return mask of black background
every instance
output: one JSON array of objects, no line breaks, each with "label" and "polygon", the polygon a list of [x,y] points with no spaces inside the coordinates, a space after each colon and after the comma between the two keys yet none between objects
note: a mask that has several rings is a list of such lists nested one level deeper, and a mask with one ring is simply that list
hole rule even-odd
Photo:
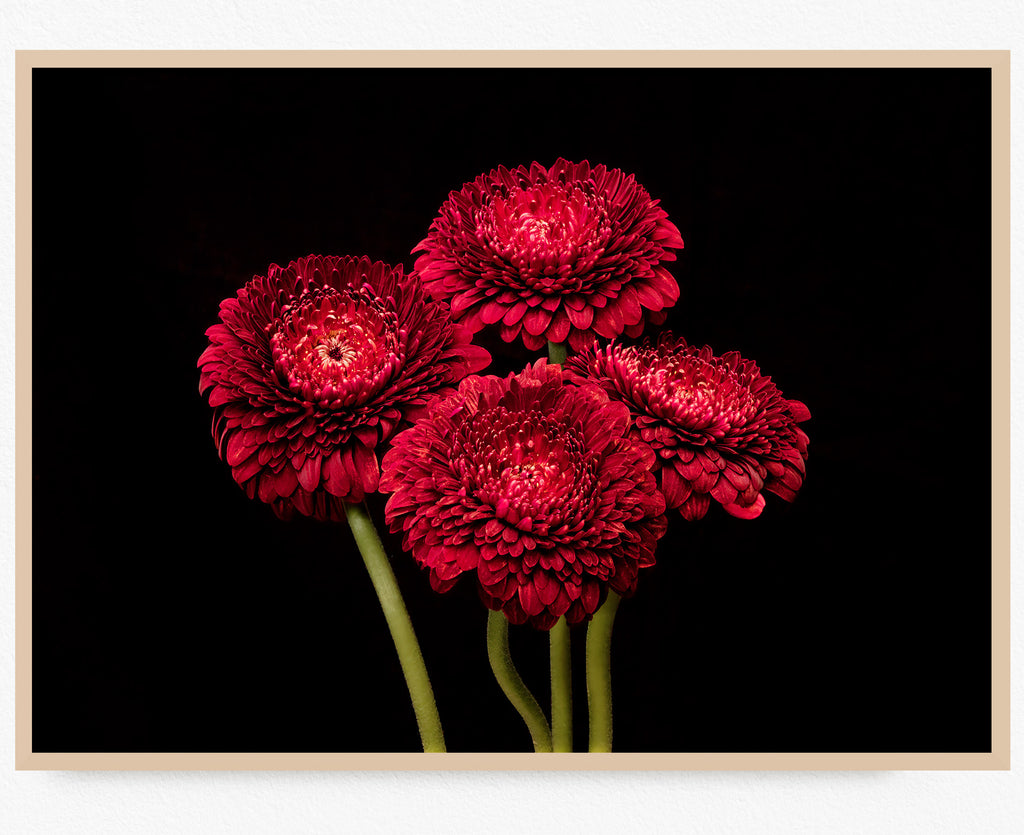
[{"label": "black background", "polygon": [[[654,566],[620,609],[613,637],[617,751],[985,751],[990,749],[990,75],[986,70],[550,70],[128,71],[36,69],[33,75],[34,302],[33,409],[34,750],[43,751],[392,751],[418,748],[414,719],[383,618],[346,527],[284,521],[244,495],[215,451],[195,365],[220,301],[268,266],[313,253],[360,255],[405,264],[450,190],[496,166],[585,159],[634,172],[679,227],[687,245],[671,268],[683,291],[668,324],[691,341],[745,354],[812,412],[807,481],[792,506],[771,495],[759,520],[736,521],[716,506],[699,524],[673,517]],[[436,595],[395,537],[385,537],[432,676],[450,751],[530,750],[527,732],[490,677],[484,642],[486,614],[468,578],[447,595]],[[512,654],[542,703],[547,703],[546,634],[512,628]],[[587,744],[582,627],[574,638],[577,751]],[[538,356],[483,336],[503,374]],[[382,528],[383,496],[372,496],[370,507]]]}]

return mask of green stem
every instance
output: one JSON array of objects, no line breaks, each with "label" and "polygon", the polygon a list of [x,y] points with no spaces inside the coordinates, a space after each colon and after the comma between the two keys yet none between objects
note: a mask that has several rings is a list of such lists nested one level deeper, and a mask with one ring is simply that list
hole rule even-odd
[{"label": "green stem", "polygon": [[564,364],[567,354],[567,350],[565,344],[548,341],[548,359],[551,364]]},{"label": "green stem", "polygon": [[446,752],[444,737],[430,681],[413,627],[380,538],[364,504],[346,504],[347,517],[352,533],[367,569],[384,613],[395,646],[410,695],[425,752]]},{"label": "green stem", "polygon": [[[572,699],[571,676],[571,650],[569,629],[566,619],[562,615],[550,631],[551,707],[551,723],[554,752],[572,752]],[[565,344],[549,341],[547,343],[549,363],[564,365],[567,353]]]},{"label": "green stem", "polygon": [[608,598],[595,614],[588,627],[586,643],[586,674],[590,720],[589,733],[589,752],[612,752],[612,695],[610,663],[612,630],[615,617],[621,598],[616,592],[609,590]]},{"label": "green stem", "polygon": [[562,615],[550,631],[551,706],[553,748],[555,752],[572,752],[572,705],[570,633],[566,619]]},{"label": "green stem", "polygon": [[495,677],[504,693],[523,719],[532,737],[535,751],[539,753],[548,753],[552,751],[551,731],[543,710],[519,674],[513,663],[509,649],[508,628],[508,620],[501,612],[490,610],[488,615],[487,630],[487,641],[488,657]]}]

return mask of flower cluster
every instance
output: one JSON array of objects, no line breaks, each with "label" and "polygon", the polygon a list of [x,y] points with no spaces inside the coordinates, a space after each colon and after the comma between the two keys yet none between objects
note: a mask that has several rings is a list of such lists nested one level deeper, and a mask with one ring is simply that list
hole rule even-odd
[{"label": "flower cluster", "polygon": [[[309,256],[255,277],[220,307],[220,322],[208,329],[209,345],[200,358],[200,392],[209,392],[215,443],[247,496],[267,502],[285,519],[297,512],[325,520],[342,520],[349,505],[379,490],[389,493],[385,519],[440,592],[466,573],[474,575],[485,604],[511,620],[548,630],[561,617],[574,624],[590,618],[610,591],[632,595],[640,568],[653,566],[656,543],[666,530],[666,511],[677,509],[686,520],[700,519],[714,501],[735,517],[751,519],[763,512],[766,491],[792,501],[804,480],[808,436],[796,425],[811,417],[803,403],[784,398],[773,381],[735,351],[718,356],[670,334],[632,346],[620,338],[640,338],[646,322],[662,324],[680,289],[665,266],[684,245],[678,229],[634,177],[616,169],[559,159],[551,166],[500,167],[451,192],[419,245],[413,273],[362,257]],[[488,325],[533,351],[551,342],[574,350],[563,368],[542,361],[504,378],[475,376],[491,361],[487,352],[471,343],[472,335]]]},{"label": "flower cluster", "polygon": [[635,590],[638,568],[653,565],[655,543],[666,532],[665,503],[649,470],[655,461],[651,447],[630,437],[629,412],[597,387],[566,385],[560,367],[539,363],[507,378],[468,377],[455,394],[434,404],[428,417],[397,437],[383,461],[382,489],[392,493],[385,512],[391,531],[403,531],[403,545],[429,573],[434,590],[447,591],[463,572],[474,571],[486,606],[505,613],[509,621],[549,629],[563,614],[571,624],[591,617],[609,589],[626,596]]},{"label": "flower cluster", "polygon": [[446,306],[428,300],[417,278],[404,275],[402,269],[364,258],[309,256],[283,266],[271,265],[266,276],[257,276],[220,306],[220,322],[206,330],[210,344],[199,359],[201,393],[207,391],[214,411],[212,432],[220,453],[249,497],[268,502],[283,519],[297,512],[322,519],[344,519],[344,503],[361,501],[366,493],[377,491],[379,476],[377,447],[424,410],[430,396],[489,364],[489,353],[472,344],[467,328],[451,323]]}]

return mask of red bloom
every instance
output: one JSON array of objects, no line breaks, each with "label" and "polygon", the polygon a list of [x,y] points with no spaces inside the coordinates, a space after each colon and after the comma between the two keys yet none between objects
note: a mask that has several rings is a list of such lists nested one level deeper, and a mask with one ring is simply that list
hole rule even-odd
[{"label": "red bloom", "polygon": [[404,421],[414,418],[434,392],[489,364],[488,352],[470,344],[471,334],[465,327],[452,324],[446,306],[427,300],[418,279],[404,276],[402,269],[364,258],[310,256],[281,267],[271,264],[266,277],[257,276],[220,305],[220,322],[206,331],[210,344],[197,362],[201,370],[200,392],[210,391],[210,405],[214,407],[213,434],[220,453],[249,497],[270,503],[278,515],[288,519],[295,511],[322,519],[344,519],[344,502],[356,502],[377,489],[379,474],[376,446],[390,438]]},{"label": "red bloom", "polygon": [[655,325],[665,321],[663,309],[676,303],[680,288],[661,262],[676,260],[673,250],[684,247],[678,229],[633,177],[618,170],[560,159],[549,170],[536,163],[510,171],[502,166],[452,192],[431,226],[427,238],[414,248],[425,252],[414,263],[428,291],[436,298],[450,299],[453,315],[476,332],[487,325],[500,323],[500,337],[509,343],[521,336],[527,348],[538,349],[548,340],[558,343],[568,342],[577,351],[599,336],[610,338],[623,334],[639,336],[644,326],[644,310]]},{"label": "red bloom", "polygon": [[635,419],[634,434],[655,448],[660,460],[660,483],[669,508],[677,508],[689,520],[704,517],[712,497],[734,516],[747,519],[758,516],[764,505],[763,488],[791,502],[804,479],[808,437],[796,424],[811,418],[807,407],[799,401],[785,399],[770,378],[762,376],[756,364],[733,351],[716,358],[709,347],[695,348],[667,333],[656,346],[625,347],[614,343],[603,350],[596,345],[566,361],[566,372],[582,382],[598,382],[613,399],[626,403]]},{"label": "red bloom", "polygon": [[590,618],[609,588],[625,596],[634,592],[639,568],[653,565],[656,541],[666,532],[665,503],[649,470],[655,459],[649,446],[629,438],[629,411],[593,385],[578,387],[564,384],[561,369],[539,360],[535,366],[501,380],[494,376],[465,378],[456,393],[432,405],[429,416],[395,438],[392,449],[384,456],[381,489],[394,492],[385,509],[391,531],[404,531],[403,545],[429,573],[434,590],[448,591],[461,573],[475,570],[484,603],[517,624],[528,621],[540,629],[550,629],[563,613],[571,624]]}]

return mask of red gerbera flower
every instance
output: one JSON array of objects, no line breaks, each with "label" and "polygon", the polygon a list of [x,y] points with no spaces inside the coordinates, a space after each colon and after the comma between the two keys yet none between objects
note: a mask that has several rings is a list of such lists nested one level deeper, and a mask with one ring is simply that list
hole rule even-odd
[{"label": "red gerbera flower", "polygon": [[634,592],[639,568],[653,565],[656,541],[666,532],[665,504],[650,470],[655,458],[649,446],[629,437],[629,410],[612,401],[597,387],[566,385],[559,367],[540,359],[535,366],[504,378],[467,376],[454,394],[432,405],[428,416],[395,438],[392,449],[384,456],[381,490],[394,492],[385,509],[391,531],[404,531],[403,545],[429,573],[433,589],[447,592],[463,572],[475,570],[484,603],[517,624],[528,621],[540,629],[550,629],[563,614],[571,624],[591,617],[609,588],[625,596]]},{"label": "red gerbera flower", "polygon": [[428,300],[419,281],[398,268],[364,258],[310,256],[281,267],[271,264],[266,277],[257,276],[220,305],[220,322],[207,329],[210,344],[197,362],[201,370],[200,392],[210,391],[210,405],[214,407],[213,434],[219,452],[248,496],[271,504],[277,515],[288,519],[295,511],[322,519],[344,519],[344,502],[356,502],[377,489],[379,474],[376,446],[390,438],[404,421],[414,418],[432,394],[489,364],[489,353],[470,343],[471,333],[464,326],[452,324],[446,306]]},{"label": "red gerbera flower", "polygon": [[613,399],[626,403],[635,418],[634,434],[651,445],[658,453],[660,482],[669,508],[676,508],[689,520],[703,518],[713,497],[733,516],[747,519],[757,517],[765,505],[762,488],[791,501],[803,483],[808,437],[796,424],[810,418],[810,412],[802,402],[785,399],[769,377],[762,376],[756,364],[733,351],[716,358],[709,347],[697,348],[668,333],[654,347],[647,342],[637,348],[614,344],[602,349],[595,344],[567,361],[567,373],[584,382],[598,382]]},{"label": "red gerbera flower", "polygon": [[510,171],[502,166],[450,193],[425,238],[413,251],[425,251],[414,264],[430,294],[450,301],[453,314],[476,332],[487,325],[500,323],[500,336],[508,343],[521,336],[527,348],[538,349],[548,340],[582,349],[598,335],[609,338],[621,335],[639,336],[644,326],[644,311],[655,325],[665,321],[663,309],[676,303],[680,288],[661,262],[676,260],[674,250],[684,246],[678,229],[634,177],[619,170],[559,159],[549,170],[536,163]]}]

